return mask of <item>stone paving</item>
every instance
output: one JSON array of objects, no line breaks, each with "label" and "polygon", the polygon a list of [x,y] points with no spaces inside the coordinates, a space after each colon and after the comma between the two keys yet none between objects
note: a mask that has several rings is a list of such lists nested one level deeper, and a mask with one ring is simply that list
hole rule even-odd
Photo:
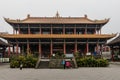
[{"label": "stone paving", "polygon": [[9,65],[7,64],[3,65],[0,65],[0,80],[120,80],[120,65],[111,64],[109,67],[105,68],[86,68],[70,69],[64,69],[66,70],[62,69],[25,69],[21,70],[17,68],[18,69],[13,69],[9,68]]}]

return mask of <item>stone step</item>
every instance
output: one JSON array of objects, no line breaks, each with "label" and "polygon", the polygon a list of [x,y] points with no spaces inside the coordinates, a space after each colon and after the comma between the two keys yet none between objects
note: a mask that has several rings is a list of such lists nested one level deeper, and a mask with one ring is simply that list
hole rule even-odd
[{"label": "stone step", "polygon": [[49,68],[49,61],[40,61],[38,68]]},{"label": "stone step", "polygon": [[[40,59],[40,61],[36,64],[38,64],[36,68],[40,68],[38,69],[43,68],[41,69],[46,68],[44,69],[50,68],[54,68],[59,69],[64,67],[64,65],[62,63],[62,59]],[[67,61],[71,63],[72,67],[72,68],[76,68],[75,65],[75,64],[74,60],[69,59],[65,59],[65,61]]]}]

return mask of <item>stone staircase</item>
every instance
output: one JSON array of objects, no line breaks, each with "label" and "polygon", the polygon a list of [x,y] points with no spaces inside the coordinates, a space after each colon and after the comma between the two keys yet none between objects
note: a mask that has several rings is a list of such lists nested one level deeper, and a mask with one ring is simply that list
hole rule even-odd
[{"label": "stone staircase", "polygon": [[[59,69],[64,68],[63,64],[60,63],[62,63],[62,59],[51,59],[49,63],[49,67],[51,68],[55,68]],[[77,66],[75,59],[70,60],[72,59],[65,59],[65,61],[70,62],[72,66],[72,68],[77,68],[77,67],[76,64]]]},{"label": "stone staircase", "polygon": [[74,64],[75,69],[76,68],[78,67],[77,64],[77,63],[75,58],[74,56],[72,60]]},{"label": "stone staircase", "polygon": [[49,59],[42,59],[38,60],[38,61],[36,65],[36,68],[38,69],[42,69],[40,68],[45,69],[49,68]]},{"label": "stone staircase", "polygon": [[[39,58],[38,60],[35,68],[38,69],[46,69],[51,68],[56,69],[60,69],[64,67],[62,63],[61,65],[62,61],[62,59],[43,59]],[[65,59],[65,61],[69,61],[71,63],[72,67],[73,68],[77,68],[77,64],[75,58],[71,58],[73,59]]]},{"label": "stone staircase", "polygon": [[62,59],[50,59],[49,66],[49,68],[59,69],[65,67],[60,63],[62,63]]},{"label": "stone staircase", "polygon": [[38,68],[43,68],[41,69],[45,68],[45,69],[49,68],[49,61],[40,61]]}]

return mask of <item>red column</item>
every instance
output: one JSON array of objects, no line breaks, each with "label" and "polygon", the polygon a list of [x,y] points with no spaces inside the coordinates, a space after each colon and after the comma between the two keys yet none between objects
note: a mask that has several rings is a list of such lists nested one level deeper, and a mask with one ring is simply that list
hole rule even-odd
[{"label": "red column", "polygon": [[16,43],[16,54],[18,54],[18,43]]},{"label": "red column", "polygon": [[39,34],[41,34],[41,25],[39,23]]},{"label": "red column", "polygon": [[87,34],[87,28],[85,28],[85,30],[84,34]]},{"label": "red column", "polygon": [[100,35],[101,33],[101,28],[100,30]]},{"label": "red column", "polygon": [[76,26],[74,29],[74,34],[76,34]]},{"label": "red column", "polygon": [[29,52],[30,50],[29,43],[27,43],[27,54],[31,53]]},{"label": "red column", "polygon": [[101,30],[102,29],[98,30],[98,34],[101,34]]},{"label": "red column", "polygon": [[74,50],[76,54],[77,50],[77,42],[75,42],[75,48],[74,49],[76,50]]},{"label": "red column", "polygon": [[28,34],[31,34],[29,24],[28,25]]},{"label": "red column", "polygon": [[41,44],[39,42],[39,55],[41,58]]},{"label": "red column", "polygon": [[51,26],[51,35],[53,33],[52,24]]},{"label": "red column", "polygon": [[90,52],[89,51],[89,45],[87,41],[86,46],[86,53]]},{"label": "red column", "polygon": [[53,45],[51,41],[50,47],[51,55],[53,54]]},{"label": "red column", "polygon": [[64,54],[66,54],[66,43],[64,42],[63,46],[64,50]]},{"label": "red column", "polygon": [[95,30],[94,34],[96,34],[96,27]]},{"label": "red column", "polygon": [[23,47],[19,46],[19,51],[20,55],[22,52],[22,48]]},{"label": "red column", "polygon": [[98,29],[97,34],[99,34],[99,30]]},{"label": "red column", "polygon": [[13,48],[13,53],[15,53],[14,46],[14,44],[12,48]]},{"label": "red column", "polygon": [[98,51],[98,48],[99,46],[97,42],[96,47],[96,51]]},{"label": "red column", "polygon": [[40,35],[42,33],[41,30],[41,26],[39,31]]},{"label": "red column", "polygon": [[17,31],[16,29],[16,33],[17,35]]},{"label": "red column", "polygon": [[28,27],[28,34],[32,33],[30,31],[30,27]]},{"label": "red column", "polygon": [[112,61],[114,61],[114,55],[113,57],[114,52],[113,47],[112,45],[112,54],[111,52],[112,56]]},{"label": "red column", "polygon": [[63,34],[65,34],[65,27],[63,27]]},{"label": "red column", "polygon": [[8,58],[10,55],[10,45],[8,48]]},{"label": "red column", "polygon": [[20,34],[20,27],[18,27],[18,34]]}]

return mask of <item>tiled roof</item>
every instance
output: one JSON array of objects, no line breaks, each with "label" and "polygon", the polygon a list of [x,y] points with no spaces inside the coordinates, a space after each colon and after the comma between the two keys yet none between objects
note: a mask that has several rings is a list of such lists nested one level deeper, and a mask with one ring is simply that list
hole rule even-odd
[{"label": "tiled roof", "polygon": [[0,46],[8,46],[9,44],[0,39]]},{"label": "tiled roof", "polygon": [[120,33],[119,36],[114,39],[110,42],[107,44],[110,45],[120,43]]},{"label": "tiled roof", "polygon": [[21,19],[13,20],[8,18],[4,18],[6,22],[11,23],[49,23],[47,24],[51,23],[55,24],[53,23],[59,24],[63,23],[70,24],[74,24],[72,23],[76,24],[74,23],[79,24],[85,24],[83,23],[88,24],[104,24],[108,22],[109,20],[110,19],[98,20],[92,20],[87,18],[87,15],[86,15],[83,17],[62,17],[58,16],[52,17],[30,17],[30,15],[28,15],[26,19],[20,20]]},{"label": "tiled roof", "polygon": [[95,34],[4,34],[6,35],[1,35],[1,37],[6,39],[15,38],[103,38],[108,39],[113,37],[117,34],[111,34],[113,35],[107,34],[101,34],[103,35]]}]

